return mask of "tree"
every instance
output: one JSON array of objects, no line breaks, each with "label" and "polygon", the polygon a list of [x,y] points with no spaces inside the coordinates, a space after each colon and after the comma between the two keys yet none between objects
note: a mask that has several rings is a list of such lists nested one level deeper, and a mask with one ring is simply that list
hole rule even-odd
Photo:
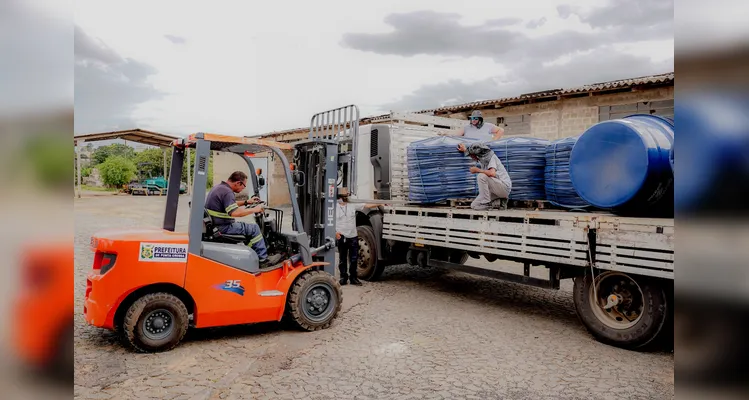
[{"label": "tree", "polygon": [[130,160],[134,160],[136,154],[135,150],[131,147],[127,145],[120,143],[117,143],[106,146],[99,147],[93,152],[92,157],[92,164],[97,165],[102,163],[106,161],[109,157],[114,156],[120,156],[126,159]]},{"label": "tree", "polygon": [[[159,148],[149,148],[137,153],[134,159],[138,169],[144,172],[146,176],[151,176],[155,177],[160,176],[164,176],[164,161],[163,150]],[[167,154],[167,163],[170,164],[171,160],[171,154]],[[141,163],[146,163],[145,165],[141,165]]]},{"label": "tree", "polygon": [[110,156],[102,163],[97,167],[100,173],[102,180],[107,186],[114,187],[120,187],[130,182],[136,175],[137,169],[134,162],[122,156]]},{"label": "tree", "polygon": [[74,168],[75,158],[74,149],[65,138],[64,136],[55,134],[38,134],[30,137],[26,142],[24,150],[15,156],[20,158],[20,165],[32,172],[37,183],[46,186],[53,186],[57,187],[68,184],[68,180],[71,175],[75,176]]}]

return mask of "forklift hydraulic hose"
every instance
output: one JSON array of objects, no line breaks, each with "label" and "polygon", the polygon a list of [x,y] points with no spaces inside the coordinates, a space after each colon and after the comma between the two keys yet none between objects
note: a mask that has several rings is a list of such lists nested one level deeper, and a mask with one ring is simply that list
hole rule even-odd
[{"label": "forklift hydraulic hose", "polygon": [[[319,252],[331,249],[333,246],[334,248],[334,242],[330,241],[329,240],[326,244],[318,248],[312,250],[311,255],[312,256],[316,256]],[[300,261],[302,257],[301,254],[295,254],[297,255],[293,255],[290,259],[293,265]]]}]

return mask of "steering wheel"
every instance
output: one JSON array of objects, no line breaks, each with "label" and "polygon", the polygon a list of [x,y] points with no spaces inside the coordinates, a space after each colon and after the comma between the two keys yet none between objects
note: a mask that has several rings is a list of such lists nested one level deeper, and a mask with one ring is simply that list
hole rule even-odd
[{"label": "steering wheel", "polygon": [[[266,203],[265,202],[261,200],[256,202],[247,204],[245,207],[247,209],[255,207],[259,205],[263,205]],[[260,211],[262,212],[254,213],[255,217],[263,217],[265,213],[264,211]]]},{"label": "steering wheel", "polygon": [[249,203],[244,207],[247,208],[252,208],[259,205],[265,204],[265,202],[261,200],[259,200],[259,201],[251,203]]}]

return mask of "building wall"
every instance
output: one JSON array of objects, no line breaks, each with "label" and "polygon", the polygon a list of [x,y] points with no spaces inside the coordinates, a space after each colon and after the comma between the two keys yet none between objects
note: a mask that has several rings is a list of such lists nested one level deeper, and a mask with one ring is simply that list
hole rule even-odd
[{"label": "building wall", "polygon": [[[267,183],[268,189],[268,202],[270,207],[283,207],[291,205],[291,200],[284,168],[281,159],[278,157],[274,157],[273,160],[268,162],[268,176],[269,178]],[[283,150],[283,152],[289,162],[292,162],[292,152],[290,151]]]},{"label": "building wall", "polygon": [[[238,155],[226,152],[212,152],[213,162],[213,186],[217,185],[224,181],[235,171],[239,170],[249,175],[250,172],[246,162]],[[245,188],[242,192],[236,195],[237,199],[240,200],[248,197],[249,193],[249,188]],[[271,202],[271,193],[270,195],[271,185],[267,184],[269,188],[269,202]],[[263,175],[270,176],[270,170],[266,174],[265,170]],[[247,185],[252,185],[249,181]],[[256,155],[262,157],[262,154]]]},{"label": "building wall", "polygon": [[[553,140],[582,134],[586,129],[602,120],[610,119],[607,117],[601,118],[602,107],[609,107],[614,110],[618,110],[616,106],[633,105],[639,103],[653,104],[656,108],[669,106],[666,101],[674,99],[674,86],[638,91],[590,96],[511,106],[495,109],[485,109],[481,111],[487,122],[497,123],[500,117],[500,124],[506,123],[516,129],[506,129],[507,137],[514,135],[523,136],[529,136]],[[636,107],[619,107],[622,116],[631,113],[639,112]],[[470,111],[445,115],[453,118],[466,119]],[[522,123],[519,117],[523,117],[522,121],[530,120],[529,129],[527,123]],[[608,115],[609,111],[604,114]]]}]

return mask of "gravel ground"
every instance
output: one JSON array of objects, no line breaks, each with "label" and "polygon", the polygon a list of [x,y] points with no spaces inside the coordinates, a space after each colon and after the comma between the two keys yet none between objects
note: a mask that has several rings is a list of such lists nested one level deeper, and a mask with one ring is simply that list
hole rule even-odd
[{"label": "gravel ground", "polygon": [[[674,397],[673,353],[637,353],[599,344],[585,331],[574,313],[570,282],[564,282],[560,291],[544,290],[458,273],[399,266],[386,269],[382,281],[358,287],[344,286],[343,311],[331,329],[310,333],[287,331],[272,323],[228,328],[190,331],[180,347],[163,354],[134,354],[123,348],[111,333],[88,326],[81,314],[86,275],[93,259],[88,247],[90,235],[101,229],[150,226],[160,226],[163,216],[164,198],[117,196],[93,196],[75,200],[76,240],[76,345],[75,399],[538,399],[669,399]],[[178,214],[178,230],[186,230],[188,198],[184,197]],[[499,265],[502,270],[515,270],[519,267],[510,263]]]}]

